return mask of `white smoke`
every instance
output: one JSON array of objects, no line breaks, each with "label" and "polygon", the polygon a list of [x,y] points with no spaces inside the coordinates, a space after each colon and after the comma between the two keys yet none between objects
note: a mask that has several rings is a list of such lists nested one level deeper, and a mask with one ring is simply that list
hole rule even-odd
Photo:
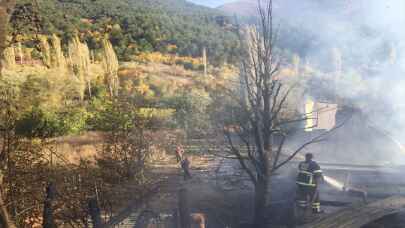
[{"label": "white smoke", "polygon": [[[328,1],[314,0],[310,1],[288,0],[283,2],[279,1],[278,4],[286,4],[276,8],[275,15],[307,32],[313,37],[309,47],[301,54],[307,61],[327,74],[336,69],[336,61],[341,61],[342,74],[336,80],[336,94],[350,100],[368,114],[373,123],[389,132],[400,141],[405,138],[405,33],[405,0],[384,0]],[[341,57],[341,60],[334,59],[331,53],[336,49]]]}]

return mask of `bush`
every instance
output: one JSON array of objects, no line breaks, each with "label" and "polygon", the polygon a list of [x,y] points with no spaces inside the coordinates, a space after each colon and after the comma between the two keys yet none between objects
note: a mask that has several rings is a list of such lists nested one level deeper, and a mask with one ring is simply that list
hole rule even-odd
[{"label": "bush", "polygon": [[17,121],[16,126],[16,133],[19,135],[30,138],[47,138],[60,136],[72,134],[77,134],[85,130],[87,126],[86,124],[89,116],[87,111],[83,108],[79,108],[70,110],[66,112],[57,112],[47,111],[37,107],[36,107],[22,115],[22,117]]},{"label": "bush", "polygon": [[183,62],[183,67],[187,70],[193,70],[194,69],[194,65],[190,62],[185,62],[184,64]]},{"label": "bush", "polygon": [[90,115],[85,108],[75,108],[77,109],[70,110],[67,112],[59,114],[60,125],[63,129],[63,133],[66,134],[78,134],[86,130],[87,128],[87,121],[90,116]]},{"label": "bush", "polygon": [[56,114],[51,112],[47,112],[39,108],[34,108],[26,113],[22,115],[21,119],[16,122],[16,133],[19,135],[30,138],[48,138],[58,136],[64,134],[64,128],[59,122]]}]

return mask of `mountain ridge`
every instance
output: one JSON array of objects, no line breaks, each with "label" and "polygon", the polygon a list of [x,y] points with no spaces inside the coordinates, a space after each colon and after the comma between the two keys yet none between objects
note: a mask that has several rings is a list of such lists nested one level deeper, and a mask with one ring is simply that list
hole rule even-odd
[{"label": "mountain ridge", "polygon": [[202,5],[215,8],[225,4],[228,3],[230,3],[236,0],[187,0],[190,2],[200,5]]}]

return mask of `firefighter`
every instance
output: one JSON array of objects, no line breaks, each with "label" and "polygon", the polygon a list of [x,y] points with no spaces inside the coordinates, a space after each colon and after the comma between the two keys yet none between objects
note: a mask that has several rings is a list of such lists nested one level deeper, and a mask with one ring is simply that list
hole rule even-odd
[{"label": "firefighter", "polygon": [[296,180],[297,186],[297,203],[299,207],[306,208],[311,204],[313,213],[322,213],[320,207],[320,203],[318,186],[323,179],[322,171],[320,167],[313,159],[313,154],[307,153],[305,156],[305,161],[301,162],[298,167],[298,175]]}]

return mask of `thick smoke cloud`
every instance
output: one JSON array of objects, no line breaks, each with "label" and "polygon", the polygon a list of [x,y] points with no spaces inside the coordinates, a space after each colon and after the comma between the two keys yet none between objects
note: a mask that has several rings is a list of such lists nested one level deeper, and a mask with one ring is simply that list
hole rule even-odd
[{"label": "thick smoke cloud", "polygon": [[[306,64],[316,71],[315,77],[330,79],[329,91],[335,91],[338,97],[343,99],[345,103],[361,110],[365,118],[357,118],[363,123],[358,123],[359,127],[368,124],[379,132],[373,141],[374,145],[378,144],[387,149],[379,151],[378,156],[370,155],[369,160],[377,160],[389,157],[393,160],[397,158],[392,153],[394,147],[398,151],[400,144],[394,142],[395,140],[405,144],[405,0],[273,0],[276,23],[280,27],[279,47],[300,55],[300,64]],[[369,143],[370,139],[363,135],[361,130],[349,137],[347,144],[357,141],[363,145]],[[349,155],[341,161],[346,161],[354,154],[360,154],[356,150],[343,152]],[[251,3],[253,9],[257,0],[242,0]],[[319,90],[328,90],[318,86]],[[364,154],[370,148],[364,148]],[[405,153],[399,157],[405,158]],[[361,154],[359,158],[364,160]],[[262,0],[263,4],[267,0]],[[384,138],[380,136],[385,134]]]},{"label": "thick smoke cloud", "polygon": [[[301,51],[301,57],[314,66],[328,73],[341,70],[341,75],[335,75],[337,83],[337,95],[347,98],[369,115],[371,121],[392,134],[396,138],[405,140],[405,0],[389,0],[323,1],[319,0],[307,1],[289,0],[275,2],[275,17],[280,19],[281,24],[286,23],[310,34],[307,47]],[[336,65],[340,65],[341,69],[336,69]],[[284,37],[289,35],[284,33]]]}]

